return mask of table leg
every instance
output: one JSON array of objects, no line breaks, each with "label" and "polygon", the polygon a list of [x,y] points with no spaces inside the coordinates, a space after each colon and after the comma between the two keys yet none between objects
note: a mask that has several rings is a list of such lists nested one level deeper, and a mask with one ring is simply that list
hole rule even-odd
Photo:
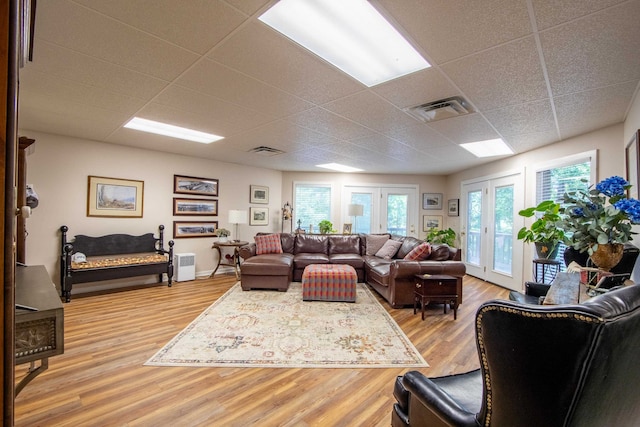
[{"label": "table leg", "polygon": [[218,259],[217,264],[212,273],[210,274],[209,278],[213,278],[221,263],[222,257],[222,253],[220,247],[216,246],[213,247],[217,250],[218,255]]}]

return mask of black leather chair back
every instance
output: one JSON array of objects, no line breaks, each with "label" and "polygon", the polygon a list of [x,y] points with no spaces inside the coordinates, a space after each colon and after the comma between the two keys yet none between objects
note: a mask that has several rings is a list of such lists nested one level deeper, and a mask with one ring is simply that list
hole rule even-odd
[{"label": "black leather chair back", "polygon": [[640,420],[640,400],[636,389],[640,381],[640,365],[637,360],[640,347],[640,286],[633,285],[601,295],[578,305],[544,306],[524,305],[509,301],[491,301],[484,304],[478,310],[476,323],[477,343],[484,383],[484,397],[482,406],[477,418],[480,425],[509,426],[632,426]]}]

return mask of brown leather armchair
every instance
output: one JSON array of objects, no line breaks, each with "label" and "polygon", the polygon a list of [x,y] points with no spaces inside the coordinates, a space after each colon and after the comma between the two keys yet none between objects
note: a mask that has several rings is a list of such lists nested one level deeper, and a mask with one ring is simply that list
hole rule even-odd
[{"label": "brown leather armchair", "polygon": [[637,426],[640,419],[640,401],[636,388],[640,381],[640,365],[637,360],[640,347],[640,286],[634,285],[616,289],[577,305],[543,306],[496,300],[482,304],[476,314],[476,339],[481,368],[468,373],[429,379],[417,371],[408,372],[396,380],[394,392],[397,401],[392,411],[392,427],[415,426],[578,426],[583,427],[620,426]]}]

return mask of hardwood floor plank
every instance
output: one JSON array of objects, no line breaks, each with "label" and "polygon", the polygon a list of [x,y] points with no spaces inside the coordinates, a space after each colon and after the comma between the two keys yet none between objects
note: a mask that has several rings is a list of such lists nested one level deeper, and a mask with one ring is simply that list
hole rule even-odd
[{"label": "hardwood floor plank", "polygon": [[[236,279],[231,275],[187,282],[175,283],[173,287],[151,286],[88,296],[76,296],[65,307],[65,354],[50,358],[49,369],[30,383],[15,400],[15,426],[126,426],[131,427],[156,426],[262,426],[389,426],[393,402],[393,386],[396,376],[407,372],[406,368],[328,369],[152,367],[142,365],[234,284]],[[486,300],[507,297],[507,290],[471,277],[464,277],[465,297],[454,322],[450,309],[445,316],[441,305],[426,306],[424,322],[411,308],[393,309],[372,291],[431,366],[420,370],[430,377],[466,371],[478,367],[473,324],[477,307]],[[17,379],[26,373],[27,364],[16,367]]]}]

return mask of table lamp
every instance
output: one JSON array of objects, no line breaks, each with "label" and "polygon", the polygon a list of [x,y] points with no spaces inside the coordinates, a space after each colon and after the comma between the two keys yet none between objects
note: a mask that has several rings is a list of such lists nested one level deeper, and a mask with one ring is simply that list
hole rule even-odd
[{"label": "table lamp", "polygon": [[358,216],[362,216],[363,214],[364,205],[360,204],[349,204],[348,207],[348,215],[354,217],[354,225],[353,232],[357,234],[357,218]]},{"label": "table lamp", "polygon": [[229,210],[229,223],[235,225],[235,230],[234,237],[236,241],[240,241],[238,230],[238,224],[247,224],[247,211],[239,210]]}]

